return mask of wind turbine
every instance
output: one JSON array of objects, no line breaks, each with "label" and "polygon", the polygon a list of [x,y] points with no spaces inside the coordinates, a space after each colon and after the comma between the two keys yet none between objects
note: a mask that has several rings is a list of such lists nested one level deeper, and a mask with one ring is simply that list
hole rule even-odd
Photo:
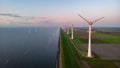
[{"label": "wind turbine", "polygon": [[65,31],[67,34],[67,27],[65,27]]},{"label": "wind turbine", "polygon": [[79,16],[87,22],[89,26],[89,35],[88,39],[89,37],[88,42],[88,52],[87,57],[91,57],[90,58],[92,57],[91,50],[91,32],[92,24],[104,18],[104,17],[99,18],[94,21],[93,22],[89,21],[85,18],[79,14],[77,15]]},{"label": "wind turbine", "polygon": [[67,29],[67,36],[69,33],[69,26]]},{"label": "wind turbine", "polygon": [[74,39],[73,34],[73,26],[72,24],[71,31],[71,39]]}]

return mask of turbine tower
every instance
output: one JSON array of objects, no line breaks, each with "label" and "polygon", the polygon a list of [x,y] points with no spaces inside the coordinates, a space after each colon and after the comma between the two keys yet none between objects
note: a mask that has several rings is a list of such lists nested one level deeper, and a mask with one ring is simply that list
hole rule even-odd
[{"label": "turbine tower", "polygon": [[91,32],[92,24],[104,18],[104,17],[99,18],[94,21],[93,22],[89,21],[85,18],[79,14],[78,16],[79,16],[87,22],[89,26],[89,35],[88,39],[89,37],[88,42],[88,52],[87,57],[91,57],[90,58],[92,57],[91,50]]},{"label": "turbine tower", "polygon": [[74,39],[73,34],[73,26],[72,24],[71,31],[71,39]]},{"label": "turbine tower", "polygon": [[67,34],[67,28],[66,26],[65,31]]},{"label": "turbine tower", "polygon": [[69,26],[67,29],[67,36],[69,33]]}]

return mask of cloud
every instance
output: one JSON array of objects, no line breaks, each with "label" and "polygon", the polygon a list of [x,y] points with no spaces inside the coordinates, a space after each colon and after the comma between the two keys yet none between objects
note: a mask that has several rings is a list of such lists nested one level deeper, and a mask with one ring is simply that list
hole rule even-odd
[{"label": "cloud", "polygon": [[0,16],[4,16],[15,17],[22,18],[24,17],[16,14],[12,14],[8,13],[6,14],[0,14]]},{"label": "cloud", "polygon": [[51,26],[56,25],[51,21],[53,20],[47,17],[31,17],[23,16],[16,14],[12,14],[6,13],[8,14],[0,14],[0,26],[4,25],[9,26]]}]

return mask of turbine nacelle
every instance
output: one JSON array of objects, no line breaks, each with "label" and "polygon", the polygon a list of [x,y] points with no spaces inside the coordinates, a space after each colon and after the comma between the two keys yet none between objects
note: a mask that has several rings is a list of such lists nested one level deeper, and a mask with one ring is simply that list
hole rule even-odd
[{"label": "turbine nacelle", "polygon": [[92,22],[88,22],[88,25],[92,25],[94,23]]}]

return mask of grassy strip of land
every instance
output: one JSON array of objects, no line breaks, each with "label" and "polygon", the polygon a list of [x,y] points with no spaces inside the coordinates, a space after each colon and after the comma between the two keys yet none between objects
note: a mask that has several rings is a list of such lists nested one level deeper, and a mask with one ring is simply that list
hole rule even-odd
[{"label": "grassy strip of land", "polygon": [[73,48],[69,45],[71,45],[67,38],[61,29],[61,35],[60,33],[61,37],[60,36],[61,44],[61,49],[60,47],[61,51],[62,55],[61,54],[62,58],[62,68],[79,68],[79,64],[76,60],[76,56],[72,49]]}]

